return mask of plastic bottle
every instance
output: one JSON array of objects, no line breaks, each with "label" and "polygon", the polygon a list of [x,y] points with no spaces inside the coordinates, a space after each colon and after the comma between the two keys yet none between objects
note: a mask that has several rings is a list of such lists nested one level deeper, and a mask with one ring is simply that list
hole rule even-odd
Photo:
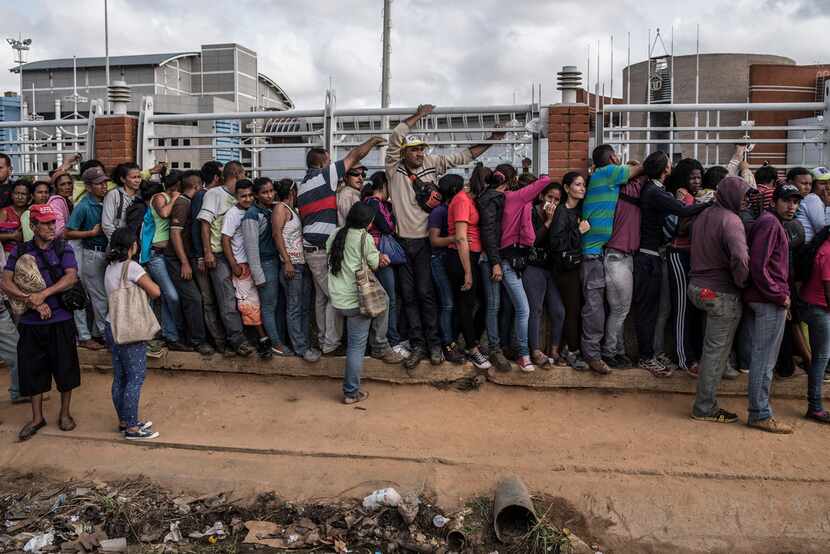
[{"label": "plastic bottle", "polygon": [[389,507],[396,507],[401,503],[402,499],[399,493],[393,488],[388,488],[375,491],[363,499],[363,508],[370,510],[374,510],[382,506]]},{"label": "plastic bottle", "polygon": [[444,527],[449,521],[447,518],[439,514],[435,516],[434,515],[433,522],[434,526],[439,529]]}]

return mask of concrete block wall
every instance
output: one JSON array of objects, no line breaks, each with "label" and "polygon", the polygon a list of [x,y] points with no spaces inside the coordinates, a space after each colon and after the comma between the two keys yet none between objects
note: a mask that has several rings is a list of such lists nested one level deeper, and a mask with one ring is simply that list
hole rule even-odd
[{"label": "concrete block wall", "polygon": [[95,123],[95,158],[103,163],[107,172],[111,171],[117,164],[125,162],[134,162],[136,158],[136,148],[138,120],[135,116],[122,115],[114,116],[97,116]]},{"label": "concrete block wall", "polygon": [[560,180],[564,174],[570,171],[577,171],[587,176],[589,164],[588,158],[589,120],[589,106],[585,104],[560,104],[549,107],[548,136],[548,173],[553,180]]}]

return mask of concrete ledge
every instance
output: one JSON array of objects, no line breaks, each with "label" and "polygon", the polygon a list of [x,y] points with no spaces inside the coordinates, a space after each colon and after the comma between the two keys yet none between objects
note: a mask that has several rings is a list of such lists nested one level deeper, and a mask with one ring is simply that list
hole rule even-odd
[{"label": "concrete ledge", "polygon": [[[679,370],[667,378],[655,378],[647,371],[635,368],[614,370],[610,375],[602,376],[589,372],[576,371],[570,368],[555,368],[527,374],[514,369],[511,373],[490,372],[487,379],[494,384],[542,389],[597,389],[601,390],[695,394],[696,380]],[[296,357],[276,357],[265,362],[253,356],[246,358],[227,358],[217,355],[206,357],[194,353],[166,352],[159,358],[148,358],[148,368],[179,371],[202,371],[295,377],[321,377],[342,379],[345,359],[324,357],[316,364],[307,363]],[[445,364],[436,367],[424,361],[410,375],[399,365],[390,365],[371,358],[365,358],[362,379],[400,384],[445,384],[475,377],[479,372],[470,364],[461,365]],[[772,396],[778,398],[807,398],[807,377],[802,373],[786,379],[774,378],[772,385]],[[111,370],[111,358],[109,352],[78,349],[81,366],[87,369]],[[730,396],[747,396],[747,375],[742,374],[736,381],[722,380],[718,394]],[[823,396],[830,399],[830,386],[824,387]]]}]

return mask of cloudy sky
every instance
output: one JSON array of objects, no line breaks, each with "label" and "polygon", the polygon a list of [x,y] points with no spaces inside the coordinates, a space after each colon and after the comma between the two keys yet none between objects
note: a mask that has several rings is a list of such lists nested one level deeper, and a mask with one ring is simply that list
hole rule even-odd
[{"label": "cloudy sky", "polygon": [[[530,101],[531,83],[541,83],[544,102],[558,101],[554,74],[564,65],[578,65],[584,73],[591,44],[592,81],[596,75],[596,44],[600,40],[601,78],[608,82],[610,74],[610,36],[614,34],[615,92],[621,94],[621,68],[627,57],[627,33],[631,33],[632,62],[640,61],[647,56],[648,29],[660,27],[668,47],[674,24],[676,54],[695,53],[695,26],[700,23],[702,52],[755,52],[790,56],[801,64],[829,62],[830,0],[665,0],[657,1],[465,0],[393,0],[392,63],[392,105],[405,106],[427,101],[442,105],[501,104]],[[202,43],[237,42],[259,52],[261,71],[276,80],[300,108],[320,108],[330,77],[334,80],[340,107],[379,107],[380,87],[382,0],[210,0],[109,0],[110,55],[119,55],[197,50]],[[21,34],[34,40],[27,61],[72,56],[104,56],[103,0],[2,0],[4,38]],[[0,90],[17,90],[19,82],[13,74],[0,71]],[[6,66],[13,66],[13,50],[5,46]]]}]

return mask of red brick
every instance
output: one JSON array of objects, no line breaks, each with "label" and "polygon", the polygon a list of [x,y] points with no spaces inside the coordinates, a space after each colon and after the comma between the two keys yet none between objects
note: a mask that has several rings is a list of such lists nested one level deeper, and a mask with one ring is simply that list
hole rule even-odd
[{"label": "red brick", "polygon": [[558,141],[565,142],[569,141],[570,137],[568,133],[564,132],[555,132],[551,133],[550,132],[548,137],[549,141]]},{"label": "red brick", "polygon": [[570,141],[578,141],[583,142],[581,141],[587,142],[589,137],[587,132],[572,132],[569,137],[568,137]]},{"label": "red brick", "polygon": [[550,133],[563,132],[567,132],[571,130],[571,126],[567,123],[551,123],[548,128],[549,132]]},{"label": "red brick", "polygon": [[549,165],[565,167],[571,163],[568,157],[554,157],[549,155],[548,161]]}]

